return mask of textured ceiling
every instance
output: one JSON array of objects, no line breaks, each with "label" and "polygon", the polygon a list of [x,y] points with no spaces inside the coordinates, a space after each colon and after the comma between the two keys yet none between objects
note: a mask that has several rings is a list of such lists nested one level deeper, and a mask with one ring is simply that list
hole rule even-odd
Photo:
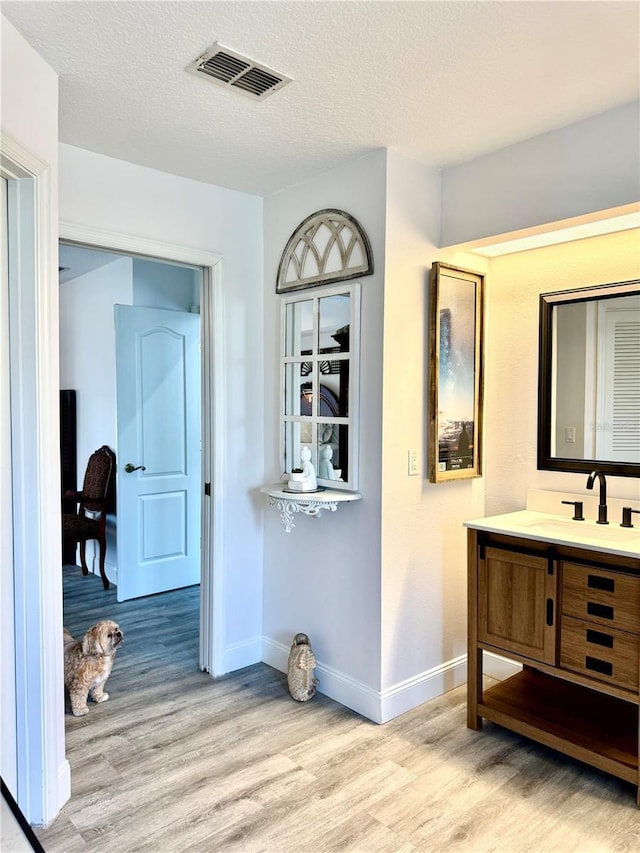
[{"label": "textured ceiling", "polygon": [[[60,76],[60,137],[63,142],[176,174],[264,196],[379,147],[389,147],[431,166],[449,166],[637,99],[640,91],[640,5],[636,2],[456,2],[368,2],[267,2],[84,2],[1,2],[1,10]],[[293,77],[295,81],[260,104],[184,71],[215,40]]]}]

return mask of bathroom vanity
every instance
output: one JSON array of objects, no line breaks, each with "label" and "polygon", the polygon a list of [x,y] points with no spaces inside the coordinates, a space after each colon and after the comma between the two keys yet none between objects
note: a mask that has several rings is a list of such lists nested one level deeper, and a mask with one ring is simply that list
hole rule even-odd
[{"label": "bathroom vanity", "polygon": [[[634,784],[638,789],[638,803],[640,807],[639,734],[640,679],[640,527],[621,528],[617,520],[602,526],[591,520],[575,521],[563,516],[526,510],[468,522],[468,542],[468,727],[480,731],[484,718]],[[522,671],[488,689],[483,688],[483,653],[492,653],[522,664]]]}]

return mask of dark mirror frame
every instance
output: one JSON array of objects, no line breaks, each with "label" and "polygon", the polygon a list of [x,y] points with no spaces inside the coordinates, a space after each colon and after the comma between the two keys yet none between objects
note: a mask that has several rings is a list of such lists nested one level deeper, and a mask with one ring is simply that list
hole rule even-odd
[{"label": "dark mirror frame", "polygon": [[568,291],[559,291],[540,294],[539,311],[539,363],[537,469],[545,470],[574,472],[587,474],[595,470],[614,476],[640,477],[640,463],[626,463],[601,460],[584,460],[551,456],[551,445],[552,427],[551,420],[552,404],[552,350],[553,308],[558,305],[598,299],[613,298],[640,292],[640,280],[622,282],[600,285]]}]

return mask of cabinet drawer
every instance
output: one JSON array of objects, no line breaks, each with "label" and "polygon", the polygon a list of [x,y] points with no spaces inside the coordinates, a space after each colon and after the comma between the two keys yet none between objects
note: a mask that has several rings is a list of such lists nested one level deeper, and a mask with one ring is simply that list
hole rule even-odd
[{"label": "cabinet drawer", "polygon": [[562,612],[567,615],[632,633],[640,633],[640,577],[564,562],[563,566],[562,581]]},{"label": "cabinet drawer", "polygon": [[594,678],[626,688],[635,690],[639,687],[640,642],[638,635],[630,634],[568,617],[562,616],[560,660],[561,667],[582,673]]}]

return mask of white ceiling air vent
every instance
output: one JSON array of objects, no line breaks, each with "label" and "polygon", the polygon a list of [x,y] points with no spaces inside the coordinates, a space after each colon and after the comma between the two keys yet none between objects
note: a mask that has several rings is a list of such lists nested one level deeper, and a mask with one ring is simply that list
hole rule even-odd
[{"label": "white ceiling air vent", "polygon": [[186,69],[191,72],[204,75],[213,82],[228,88],[233,88],[255,100],[263,100],[289,83],[293,78],[255,61],[217,42]]}]

